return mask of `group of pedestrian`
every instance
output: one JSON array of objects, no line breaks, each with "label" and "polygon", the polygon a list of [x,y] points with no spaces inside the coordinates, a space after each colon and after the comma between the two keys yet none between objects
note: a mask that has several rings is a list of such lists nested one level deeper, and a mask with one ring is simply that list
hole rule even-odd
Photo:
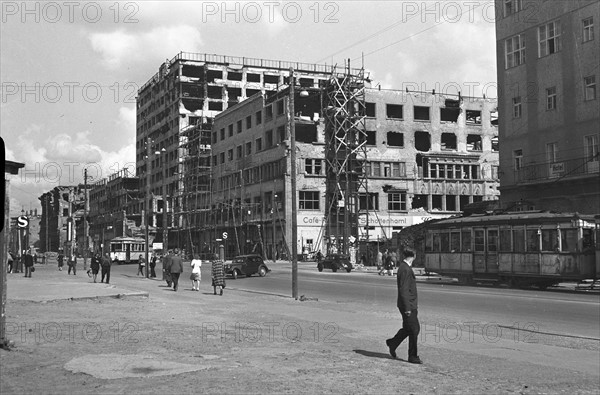
[{"label": "group of pedestrian", "polygon": [[12,251],[8,251],[7,260],[7,273],[19,273],[24,272],[24,277],[31,277],[31,273],[35,271],[34,262],[35,262],[34,257],[31,252],[31,250],[24,250],[22,256],[15,256]]},{"label": "group of pedestrian", "polygon": [[[167,284],[168,287],[173,287],[174,292],[179,289],[179,279],[184,270],[183,267],[183,260],[178,249],[168,250],[167,254],[162,257],[162,267],[163,279]],[[223,290],[225,287],[224,268],[223,261],[215,254],[213,257],[211,272],[212,285],[215,296],[218,289],[220,295],[223,295]],[[190,279],[193,291],[200,291],[201,269],[203,262],[200,258],[199,254],[194,254],[190,266],[192,270],[190,275]]]}]

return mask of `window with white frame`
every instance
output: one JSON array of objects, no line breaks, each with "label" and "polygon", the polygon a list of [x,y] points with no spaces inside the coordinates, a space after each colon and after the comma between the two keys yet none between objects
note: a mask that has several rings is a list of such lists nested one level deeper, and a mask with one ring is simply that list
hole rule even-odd
[{"label": "window with white frame", "polygon": [[584,78],[584,100],[588,101],[589,100],[595,100],[596,98],[596,80],[595,75],[593,75]]},{"label": "window with white frame", "polygon": [[553,143],[547,143],[546,146],[546,159],[548,163],[554,163],[558,161],[558,146],[556,142],[551,142]]},{"label": "window with white frame", "polygon": [[524,35],[519,34],[505,40],[505,67],[506,69],[514,67],[524,63],[525,61],[525,39]]},{"label": "window with white frame", "polygon": [[561,43],[560,38],[561,34],[560,29],[560,21],[554,21],[547,24],[543,25],[538,28],[539,53],[539,57],[541,57],[558,52],[561,48]]},{"label": "window with white frame", "polygon": [[319,202],[319,191],[299,191],[299,209],[304,210],[319,210],[320,207]]},{"label": "window with white frame", "polygon": [[521,97],[519,96],[517,97],[513,97],[512,99],[513,113],[513,118],[521,118],[522,114],[522,108]]},{"label": "window with white frame", "polygon": [[594,32],[593,17],[588,17],[590,18],[583,19],[582,22],[582,27],[583,31],[582,32],[583,42],[587,42],[593,40],[594,38]]},{"label": "window with white frame", "polygon": [[546,105],[546,109],[549,110],[555,110],[557,107],[557,98],[556,87],[552,87],[547,89],[546,90],[546,100],[547,98]]},{"label": "window with white frame", "polygon": [[522,0],[504,0],[503,9],[504,13],[504,17],[511,15],[520,11],[523,9],[522,2]]},{"label": "window with white frame", "polygon": [[321,159],[314,159],[306,158],[305,161],[305,173],[311,175],[322,175],[323,171],[323,160]]},{"label": "window with white frame", "polygon": [[518,149],[513,151],[513,157],[514,169],[516,170],[520,170],[523,166],[523,154],[522,149]]},{"label": "window with white frame", "polygon": [[388,211],[406,211],[406,192],[392,192],[388,194]]}]

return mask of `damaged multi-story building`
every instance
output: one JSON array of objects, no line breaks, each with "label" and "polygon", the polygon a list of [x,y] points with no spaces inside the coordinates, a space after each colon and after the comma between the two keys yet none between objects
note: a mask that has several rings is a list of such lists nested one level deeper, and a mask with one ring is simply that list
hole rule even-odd
[{"label": "damaged multi-story building", "polygon": [[[145,230],[142,225],[143,200],[140,195],[138,178],[126,168],[112,174],[107,178],[102,179],[90,185],[88,218],[90,223],[89,228],[89,235],[91,247],[94,252],[109,252],[109,246],[108,241],[116,237],[145,237]],[[154,215],[148,221],[153,230],[152,237],[156,232],[158,206],[157,199],[153,199],[152,204]]]},{"label": "damaged multi-story building", "polygon": [[62,251],[66,256],[72,253],[82,255],[85,248],[84,229],[83,214],[84,214],[86,186],[81,184],[76,186],[58,186],[43,194],[39,198],[42,209],[42,215],[40,221],[39,235],[41,250],[45,252],[48,251]]},{"label": "damaged multi-story building", "polygon": [[[169,240],[163,245],[171,247],[186,246],[191,252],[191,242],[198,239],[207,226],[207,207],[210,200],[210,170],[212,122],[215,116],[224,110],[256,94],[277,91],[289,83],[288,76],[290,67],[294,68],[300,80],[305,83],[326,80],[331,74],[331,66],[274,60],[181,52],[177,56],[161,65],[158,72],[139,89],[137,99],[136,156],[136,174],[140,179],[140,191],[149,196],[147,202],[152,202],[157,198],[162,211],[155,241]],[[142,207],[148,212],[148,217],[153,217],[155,209],[148,203]]]},{"label": "damaged multi-story building", "polygon": [[[341,103],[338,97],[356,95],[343,93],[333,99],[327,98],[329,87],[317,81],[306,82],[298,79],[293,95],[287,86],[277,92],[260,92],[215,116],[211,141],[213,186],[209,204],[203,207],[212,214],[207,218],[211,228],[200,237],[204,245],[218,239],[225,245],[227,257],[242,253],[260,252],[273,259],[290,254],[286,247],[297,242],[297,250],[332,252],[338,247],[341,234],[353,240],[372,242],[389,239],[395,231],[432,218],[458,214],[470,203],[498,198],[498,154],[496,100],[423,92],[371,89],[361,80],[356,90],[364,90],[354,103]],[[345,130],[332,126],[341,115],[336,109],[354,106],[358,108],[353,114],[347,114],[351,126]],[[292,182],[294,176],[297,187],[297,213],[292,212]],[[293,127],[297,162],[292,163],[291,127]],[[296,213],[297,239],[292,239],[292,222]],[[345,180],[338,177],[342,173],[349,175]],[[353,205],[355,214],[347,215]]]}]

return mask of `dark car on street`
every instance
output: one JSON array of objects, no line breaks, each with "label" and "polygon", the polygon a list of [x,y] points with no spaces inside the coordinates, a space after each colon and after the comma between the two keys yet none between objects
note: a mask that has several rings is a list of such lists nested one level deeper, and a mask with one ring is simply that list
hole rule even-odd
[{"label": "dark car on street", "polygon": [[325,269],[330,269],[334,272],[337,272],[339,270],[346,270],[347,272],[351,272],[352,266],[348,255],[340,254],[331,254],[327,256],[321,261],[317,265],[318,271],[321,272]]},{"label": "dark car on street", "polygon": [[231,263],[226,262],[224,266],[225,275],[231,275],[235,280],[239,275],[244,275],[248,277],[257,274],[263,278],[270,270],[264,262],[263,258],[259,255],[241,255],[233,259]]}]

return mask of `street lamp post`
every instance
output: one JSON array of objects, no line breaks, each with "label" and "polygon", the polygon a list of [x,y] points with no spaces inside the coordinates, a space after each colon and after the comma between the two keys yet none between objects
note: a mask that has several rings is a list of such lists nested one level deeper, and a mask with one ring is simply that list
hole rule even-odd
[{"label": "street lamp post", "polygon": [[295,129],[295,111],[294,107],[295,93],[295,84],[294,69],[290,67],[290,81],[289,104],[288,111],[290,135],[291,163],[291,188],[292,218],[291,217],[292,234],[292,295],[294,299],[298,299],[298,273],[297,250],[297,222],[296,171],[296,152]]}]

